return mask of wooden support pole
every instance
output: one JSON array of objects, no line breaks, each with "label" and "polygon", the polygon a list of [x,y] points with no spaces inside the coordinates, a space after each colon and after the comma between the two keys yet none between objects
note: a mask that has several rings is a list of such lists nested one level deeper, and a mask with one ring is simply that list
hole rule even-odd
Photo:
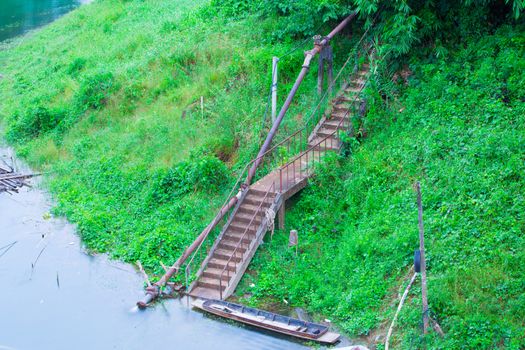
[{"label": "wooden support pole", "polygon": [[327,66],[328,82],[328,86],[329,92],[328,90],[328,95],[331,96],[333,89],[334,80],[333,75],[333,55],[331,46],[328,46],[324,49],[327,50],[327,57],[328,57],[327,61],[328,65]]},{"label": "wooden support pole", "polygon": [[140,261],[138,259],[136,262],[138,267],[139,267],[140,272],[142,273],[145,280],[147,284],[147,285],[151,287],[152,284],[151,283],[148,276],[143,267]]},{"label": "wooden support pole", "polygon": [[200,97],[201,114],[201,119],[204,119],[204,109],[203,111],[204,105],[203,96]]},{"label": "wooden support pole", "polygon": [[318,78],[317,89],[318,94],[321,95],[322,95],[323,86],[324,78],[324,60],[322,56],[319,56]]},{"label": "wooden support pole", "polygon": [[274,123],[276,119],[277,111],[277,90],[278,68],[278,64],[279,58],[274,56],[272,59],[272,85],[271,89],[272,97],[272,108],[271,112],[272,118],[272,123]]},{"label": "wooden support pole", "polygon": [[[322,93],[324,78],[324,65],[325,57],[324,53],[325,48],[321,47],[319,51],[318,68],[318,76],[317,91],[320,96]],[[314,39],[314,44],[316,47],[320,47],[321,37],[320,35],[316,35],[313,39]]]},{"label": "wooden support pole", "polygon": [[278,211],[278,228],[281,230],[283,230],[285,226],[285,202],[284,200],[279,210]]},{"label": "wooden support pole", "polygon": [[426,263],[425,259],[424,236],[423,212],[422,203],[422,198],[420,184],[418,181],[416,184],[417,196],[418,216],[420,247],[421,264],[422,296],[423,320],[423,333],[426,334],[428,330],[429,326],[429,315],[427,293]]}]

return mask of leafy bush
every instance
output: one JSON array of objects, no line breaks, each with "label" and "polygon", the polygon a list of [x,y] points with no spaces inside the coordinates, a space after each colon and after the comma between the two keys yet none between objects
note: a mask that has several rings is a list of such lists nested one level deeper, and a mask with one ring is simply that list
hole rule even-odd
[{"label": "leafy bush", "polygon": [[78,106],[83,109],[87,109],[91,108],[95,109],[99,109],[106,105],[112,92],[116,90],[117,86],[112,73],[102,71],[86,77],[82,79],[79,89],[75,97]]},{"label": "leafy bush", "polygon": [[211,3],[227,16],[244,16],[252,14],[279,18],[273,32],[274,38],[280,40],[292,37],[302,37],[320,33],[318,29],[321,25],[328,23],[333,24],[354,10],[358,13],[360,18],[367,26],[374,21],[375,25],[372,31],[376,37],[380,37],[382,41],[382,56],[388,52],[391,57],[405,56],[416,44],[425,47],[425,52],[432,52],[438,55],[446,52],[443,42],[457,42],[470,35],[485,35],[511,17],[518,20],[525,7],[525,2],[521,0],[508,0],[504,2],[495,0],[465,0],[449,3],[430,0],[392,1],[368,0],[340,0],[336,1],[316,0],[301,1],[297,0],[234,0],[220,1],[216,0]]},{"label": "leafy bush", "polygon": [[188,160],[182,161],[166,171],[161,171],[156,174],[152,191],[152,199],[161,203],[173,200],[176,197],[193,192],[200,191],[210,193],[217,191],[226,181],[228,172],[224,163],[214,156],[201,154],[199,155],[192,155]]},{"label": "leafy bush", "polygon": [[68,65],[67,69],[67,73],[73,76],[76,76],[80,71],[84,69],[87,63],[86,59],[82,57],[77,57]]},{"label": "leafy bush", "polygon": [[61,110],[50,110],[46,107],[38,106],[31,109],[21,116],[16,115],[12,118],[13,122],[6,135],[11,142],[22,143],[22,142],[54,129],[61,121],[65,117],[65,112]]}]

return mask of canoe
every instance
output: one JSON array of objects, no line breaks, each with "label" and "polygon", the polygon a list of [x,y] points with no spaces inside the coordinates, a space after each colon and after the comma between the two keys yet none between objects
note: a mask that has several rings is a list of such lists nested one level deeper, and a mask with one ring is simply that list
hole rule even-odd
[{"label": "canoe", "polygon": [[329,332],[329,328],[325,325],[304,321],[290,317],[229,302],[218,300],[208,300],[196,299],[192,304],[194,307],[213,314],[219,316],[257,327],[312,341],[329,344],[334,344],[340,339],[340,334]]}]

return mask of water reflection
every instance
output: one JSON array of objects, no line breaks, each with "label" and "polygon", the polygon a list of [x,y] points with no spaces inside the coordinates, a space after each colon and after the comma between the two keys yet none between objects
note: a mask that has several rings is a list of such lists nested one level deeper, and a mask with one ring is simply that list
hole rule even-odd
[{"label": "water reflection", "polygon": [[33,29],[51,22],[68,12],[74,9],[84,3],[90,2],[92,0],[0,0],[0,41],[15,37]]}]

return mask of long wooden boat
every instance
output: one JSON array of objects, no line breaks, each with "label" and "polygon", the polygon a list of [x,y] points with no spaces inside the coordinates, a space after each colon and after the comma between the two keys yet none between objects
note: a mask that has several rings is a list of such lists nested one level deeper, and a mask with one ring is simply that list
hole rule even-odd
[{"label": "long wooden boat", "polygon": [[322,343],[333,344],[339,340],[340,334],[329,332],[327,326],[320,324],[304,321],[290,317],[229,302],[218,300],[207,300],[197,299],[191,304],[195,307],[218,316],[230,319],[261,328],[304,339]]}]

